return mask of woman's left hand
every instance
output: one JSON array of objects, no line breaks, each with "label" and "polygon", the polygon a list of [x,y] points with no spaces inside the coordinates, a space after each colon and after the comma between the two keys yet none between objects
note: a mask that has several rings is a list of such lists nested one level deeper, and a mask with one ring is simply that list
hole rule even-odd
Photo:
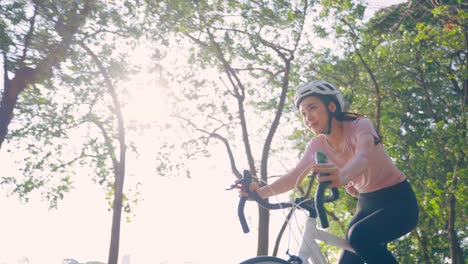
[{"label": "woman's left hand", "polygon": [[[331,184],[327,187],[334,188],[340,187],[346,184],[341,180],[340,174],[340,170],[335,164],[331,163],[318,163],[320,164],[315,164],[311,167],[313,171],[317,173],[318,177],[317,178],[319,182],[331,181]],[[328,175],[324,175],[322,174],[330,174]]]}]

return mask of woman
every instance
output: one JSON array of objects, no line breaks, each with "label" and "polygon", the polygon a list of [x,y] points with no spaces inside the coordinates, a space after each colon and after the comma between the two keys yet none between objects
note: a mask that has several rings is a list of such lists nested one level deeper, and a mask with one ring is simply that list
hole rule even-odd
[{"label": "woman", "polygon": [[[381,143],[379,135],[373,126],[370,120],[360,115],[343,112],[344,108],[343,94],[331,84],[325,81],[319,80],[302,85],[297,91],[294,99],[296,107],[300,110],[305,125],[317,136],[311,140],[302,158],[294,170],[269,185],[259,188],[258,184],[254,183],[250,186],[251,191],[256,191],[263,199],[293,189],[300,183],[311,169],[319,174],[326,173],[330,175],[317,177],[319,181],[331,181],[330,187],[339,187],[344,186],[347,192],[354,196],[358,196],[357,208],[346,232],[345,236],[357,254],[345,250],[340,253],[339,262],[348,264],[361,263],[375,264],[398,263],[393,255],[386,249],[386,244],[408,233],[416,226],[418,219],[418,211],[417,202],[413,191],[405,176],[393,163]],[[329,162],[325,164],[315,164],[315,154],[319,150],[327,155]]]}]

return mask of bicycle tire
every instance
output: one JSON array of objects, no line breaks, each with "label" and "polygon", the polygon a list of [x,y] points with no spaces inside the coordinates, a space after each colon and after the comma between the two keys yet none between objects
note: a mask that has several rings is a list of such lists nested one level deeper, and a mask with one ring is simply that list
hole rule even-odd
[{"label": "bicycle tire", "polygon": [[279,258],[270,256],[258,256],[260,257],[255,257],[244,261],[239,264],[290,264],[289,262]]}]

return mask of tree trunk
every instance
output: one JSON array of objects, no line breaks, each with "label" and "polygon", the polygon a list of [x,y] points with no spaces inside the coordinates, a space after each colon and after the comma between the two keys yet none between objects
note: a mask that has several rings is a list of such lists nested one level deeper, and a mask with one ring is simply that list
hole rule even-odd
[{"label": "tree trunk", "polygon": [[[460,246],[459,240],[457,235],[455,227],[456,215],[456,198],[454,192],[452,191],[449,196],[448,221],[448,234],[450,253],[452,264],[463,264],[465,263],[462,250]],[[452,180],[452,188],[455,189],[458,181],[458,176],[455,170],[454,176]]]},{"label": "tree trunk", "polygon": [[27,67],[23,67],[16,72],[15,77],[10,81],[5,79],[5,87],[1,102],[0,103],[0,148],[8,132],[8,127],[13,117],[13,111],[16,105],[18,98],[19,94],[25,89],[27,85],[35,82],[35,78],[36,72],[34,69]]},{"label": "tree trunk", "polygon": [[121,217],[122,213],[123,193],[124,180],[125,176],[125,171],[124,166],[119,166],[119,171],[116,175],[115,184],[114,183],[115,192],[113,206],[113,215],[111,231],[111,240],[108,260],[108,264],[117,264],[118,260],[119,253],[120,231]]},{"label": "tree trunk", "polygon": [[269,241],[269,219],[270,217],[268,209],[263,208],[259,205],[259,229],[258,239],[257,254],[258,256],[263,255],[268,255]]}]

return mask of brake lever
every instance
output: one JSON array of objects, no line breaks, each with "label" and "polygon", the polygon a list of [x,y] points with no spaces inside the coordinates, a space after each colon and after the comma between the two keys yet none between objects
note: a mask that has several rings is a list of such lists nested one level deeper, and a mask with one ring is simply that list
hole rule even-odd
[{"label": "brake lever", "polygon": [[230,185],[230,187],[225,189],[226,190],[240,189],[244,189],[243,188],[242,180],[236,180],[234,184]]}]

